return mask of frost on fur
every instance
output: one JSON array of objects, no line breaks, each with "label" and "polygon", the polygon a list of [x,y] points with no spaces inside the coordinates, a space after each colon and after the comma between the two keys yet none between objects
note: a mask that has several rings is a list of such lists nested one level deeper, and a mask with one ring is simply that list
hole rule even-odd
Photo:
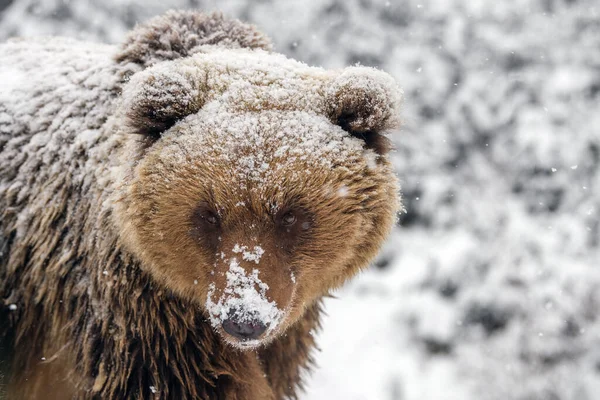
[{"label": "frost on fur", "polygon": [[283,313],[273,301],[269,301],[266,294],[269,286],[259,278],[259,269],[254,269],[248,274],[235,257],[229,261],[229,270],[226,274],[227,278],[227,283],[222,295],[215,301],[215,288],[214,283],[210,286],[206,302],[206,309],[208,310],[213,327],[218,328],[225,319],[233,317],[242,322],[248,322],[256,320],[267,326],[269,331],[275,329],[281,318]]},{"label": "frost on fur", "polygon": [[359,67],[351,67],[345,69],[343,73],[336,78],[328,90],[328,112],[332,121],[350,133],[365,140],[369,148],[373,149],[379,154],[385,154],[389,147],[388,141],[381,134],[392,129],[400,127],[399,112],[402,100],[402,91],[389,75],[373,68]]},{"label": "frost on fur", "polygon": [[199,110],[204,103],[204,83],[201,76],[196,69],[188,68],[169,68],[169,64],[161,64],[152,69],[143,71],[133,76],[129,84],[130,90],[124,92],[122,107],[127,119],[127,124],[132,133],[140,134],[155,139],[179,120]]}]

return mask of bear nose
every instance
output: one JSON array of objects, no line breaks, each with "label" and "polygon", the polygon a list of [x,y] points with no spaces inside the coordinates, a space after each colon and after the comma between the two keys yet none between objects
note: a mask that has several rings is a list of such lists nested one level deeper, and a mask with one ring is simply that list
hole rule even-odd
[{"label": "bear nose", "polygon": [[232,317],[230,312],[230,316],[222,322],[222,326],[225,331],[229,334],[239,339],[244,340],[250,340],[259,338],[265,331],[267,327],[264,323],[256,320],[252,320],[244,322],[239,321]]}]

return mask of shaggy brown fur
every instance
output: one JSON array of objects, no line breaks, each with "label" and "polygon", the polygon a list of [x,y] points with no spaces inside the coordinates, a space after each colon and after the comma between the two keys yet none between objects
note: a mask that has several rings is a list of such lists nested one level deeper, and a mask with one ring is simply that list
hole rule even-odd
[{"label": "shaggy brown fur", "polygon": [[[9,399],[293,399],[302,385],[301,372],[310,365],[314,330],[319,329],[320,299],[369,264],[391,228],[398,205],[396,181],[386,156],[387,144],[382,132],[396,126],[400,94],[390,77],[376,70],[354,67],[338,72],[312,68],[270,52],[270,40],[250,26],[215,15],[172,12],[135,29],[120,49],[65,40],[15,41],[0,46],[0,69],[14,79],[8,96],[0,95],[0,334],[13,348]],[[237,340],[221,327],[220,305],[241,300],[242,309],[266,318],[267,331],[256,341]],[[265,311],[244,300],[256,300]],[[242,281],[246,292],[235,292]]]}]

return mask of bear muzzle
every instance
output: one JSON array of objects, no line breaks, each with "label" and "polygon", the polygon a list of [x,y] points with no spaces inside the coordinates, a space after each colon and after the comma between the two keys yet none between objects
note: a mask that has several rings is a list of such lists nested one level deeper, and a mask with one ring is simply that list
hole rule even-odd
[{"label": "bear muzzle", "polygon": [[236,309],[229,311],[227,319],[222,322],[222,329],[228,334],[242,341],[255,340],[259,339],[268,328],[268,324],[263,323],[260,319],[251,317],[249,318],[239,318],[238,316],[243,313]]}]

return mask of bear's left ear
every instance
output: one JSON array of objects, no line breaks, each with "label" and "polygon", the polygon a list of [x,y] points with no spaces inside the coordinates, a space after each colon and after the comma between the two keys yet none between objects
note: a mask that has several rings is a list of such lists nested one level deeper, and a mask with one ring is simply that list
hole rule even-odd
[{"label": "bear's left ear", "polygon": [[182,62],[172,61],[159,64],[133,75],[123,90],[122,103],[122,108],[125,118],[125,123],[130,133],[141,134],[153,141],[159,138],[162,133],[170,128],[179,120],[200,110],[206,100],[206,80],[205,75],[199,68],[186,65]]},{"label": "bear's left ear", "polygon": [[367,147],[372,149],[382,156],[389,150],[389,140],[382,134],[390,130],[400,128],[400,108],[403,96],[403,92],[391,76],[381,71],[367,67],[348,67],[339,75],[335,78],[328,89],[326,102],[328,115],[332,122],[337,124],[352,135],[365,140]]}]

